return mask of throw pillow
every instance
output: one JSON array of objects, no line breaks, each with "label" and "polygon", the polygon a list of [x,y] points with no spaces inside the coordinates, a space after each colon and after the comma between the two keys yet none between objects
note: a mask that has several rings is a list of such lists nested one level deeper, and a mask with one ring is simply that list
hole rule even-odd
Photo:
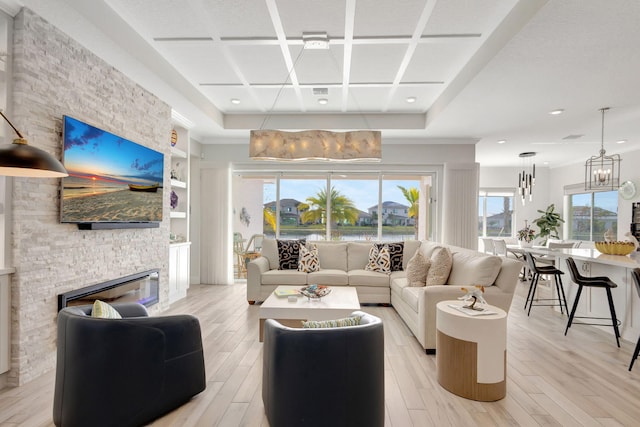
[{"label": "throw pillow", "polygon": [[305,238],[300,240],[277,240],[278,251],[279,261],[279,270],[298,270],[298,264],[300,245],[305,245]]},{"label": "throw pillow", "polygon": [[390,256],[388,247],[385,245],[381,247],[377,245],[373,245],[370,250],[369,257],[369,261],[364,270],[390,274],[391,271],[390,266]]},{"label": "throw pillow", "polygon": [[91,317],[113,319],[121,319],[122,317],[116,309],[110,305],[104,302],[99,300],[95,300],[92,308]]},{"label": "throw pillow", "polygon": [[319,271],[320,269],[318,254],[318,247],[314,244],[307,245],[300,245],[298,263],[298,271],[309,273]]},{"label": "throw pillow", "polygon": [[449,249],[445,247],[436,247],[432,253],[431,258],[431,265],[428,271],[426,279],[426,286],[441,285],[446,285],[452,266],[452,255]]},{"label": "throw pillow", "polygon": [[340,327],[355,326],[360,325],[361,321],[361,316],[352,316],[345,318],[332,320],[318,321],[303,321],[302,324],[303,328],[331,328]]},{"label": "throw pillow", "polygon": [[415,255],[410,259],[407,265],[406,275],[407,279],[408,286],[414,287],[418,287],[425,286],[426,282],[427,274],[431,264],[430,260],[425,258],[423,254],[418,250]]},{"label": "throw pillow", "polygon": [[381,243],[375,244],[380,248],[387,246],[390,254],[390,263],[391,271],[403,271],[403,262],[404,242],[396,242],[394,243]]}]

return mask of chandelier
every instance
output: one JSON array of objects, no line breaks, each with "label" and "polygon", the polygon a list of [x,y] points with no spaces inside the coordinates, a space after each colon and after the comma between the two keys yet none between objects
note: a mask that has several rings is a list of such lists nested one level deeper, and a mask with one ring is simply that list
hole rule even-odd
[{"label": "chandelier", "polygon": [[523,168],[518,177],[518,193],[520,194],[523,207],[528,199],[528,201],[532,201],[533,186],[535,185],[535,163],[533,163],[531,158],[535,156],[536,152],[524,152],[519,154],[519,156],[522,160],[523,164]]},{"label": "chandelier", "polygon": [[585,164],[585,190],[603,190],[605,189],[616,190],[619,182],[621,157],[617,154],[607,156],[604,147],[604,118],[605,112],[610,109],[606,107],[600,109],[602,116],[601,139],[601,147],[599,152],[599,156],[593,156],[588,159]]},{"label": "chandelier", "polygon": [[[249,156],[252,160],[298,161],[311,160],[316,161],[377,162],[381,161],[381,132],[370,130],[357,130],[346,132],[334,132],[326,130],[305,130],[297,132],[288,132],[280,130],[263,129],[266,123],[271,116],[279,97],[294,71],[296,65],[305,50],[329,49],[329,40],[326,33],[303,33],[303,39],[304,45],[276,96],[271,108],[267,113],[259,129],[250,131]],[[363,119],[367,125],[366,117],[362,114]]]}]

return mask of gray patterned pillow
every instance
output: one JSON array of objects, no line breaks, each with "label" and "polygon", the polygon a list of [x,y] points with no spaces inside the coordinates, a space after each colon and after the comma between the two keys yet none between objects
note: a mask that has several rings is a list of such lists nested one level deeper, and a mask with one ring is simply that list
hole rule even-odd
[{"label": "gray patterned pillow", "polygon": [[370,250],[369,257],[369,261],[364,270],[385,273],[389,274],[391,271],[391,267],[389,249],[386,245],[380,247],[377,245],[373,245]]},{"label": "gray patterned pillow", "polygon": [[319,271],[320,269],[318,254],[318,249],[316,245],[311,243],[307,245],[300,245],[299,249],[298,266],[298,271],[309,273]]},{"label": "gray patterned pillow", "polygon": [[431,265],[431,261],[425,258],[421,251],[418,250],[412,258],[408,262],[406,272],[408,286],[417,287],[425,286],[428,272]]},{"label": "gray patterned pillow", "polygon": [[299,255],[300,245],[304,245],[306,241],[307,240],[303,239],[299,240],[277,240],[278,251],[279,261],[279,270],[298,270],[298,261]]},{"label": "gray patterned pillow", "polygon": [[441,285],[446,285],[452,266],[452,254],[448,248],[439,246],[434,249],[431,256],[431,265],[428,271],[426,281],[426,286]]}]

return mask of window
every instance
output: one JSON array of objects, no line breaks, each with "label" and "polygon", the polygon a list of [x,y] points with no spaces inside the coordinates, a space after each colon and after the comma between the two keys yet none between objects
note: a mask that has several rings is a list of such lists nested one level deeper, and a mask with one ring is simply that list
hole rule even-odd
[{"label": "window", "polygon": [[599,192],[577,193],[569,195],[569,239],[575,240],[592,241],[601,241],[606,230],[611,229],[617,234],[618,191],[606,191],[604,192]]},{"label": "window", "polygon": [[478,232],[479,236],[484,237],[513,237],[513,209],[514,191],[481,190],[479,195]]},{"label": "window", "polygon": [[[334,172],[295,172],[270,174],[263,172],[253,173],[249,172],[239,173],[237,184],[244,190],[233,193],[247,194],[251,191],[261,192],[256,210],[263,208],[264,220],[261,225],[265,236],[283,238],[305,238],[309,240],[389,240],[398,241],[417,238],[423,239],[432,237],[431,222],[432,209],[429,198],[433,177],[429,175],[405,174],[384,175],[380,172]],[[244,206],[253,206],[254,202],[244,200],[239,195],[234,203],[234,210]]]}]

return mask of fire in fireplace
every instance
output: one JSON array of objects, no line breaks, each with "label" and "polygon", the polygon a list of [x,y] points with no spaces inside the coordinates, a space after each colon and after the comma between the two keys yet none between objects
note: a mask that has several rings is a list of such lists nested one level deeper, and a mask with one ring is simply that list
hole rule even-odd
[{"label": "fire in fireplace", "polygon": [[154,269],[134,274],[109,281],[85,287],[58,295],[58,310],[68,306],[93,304],[94,301],[98,299],[109,303],[116,302],[138,302],[148,307],[157,303],[159,299],[159,269]]}]

